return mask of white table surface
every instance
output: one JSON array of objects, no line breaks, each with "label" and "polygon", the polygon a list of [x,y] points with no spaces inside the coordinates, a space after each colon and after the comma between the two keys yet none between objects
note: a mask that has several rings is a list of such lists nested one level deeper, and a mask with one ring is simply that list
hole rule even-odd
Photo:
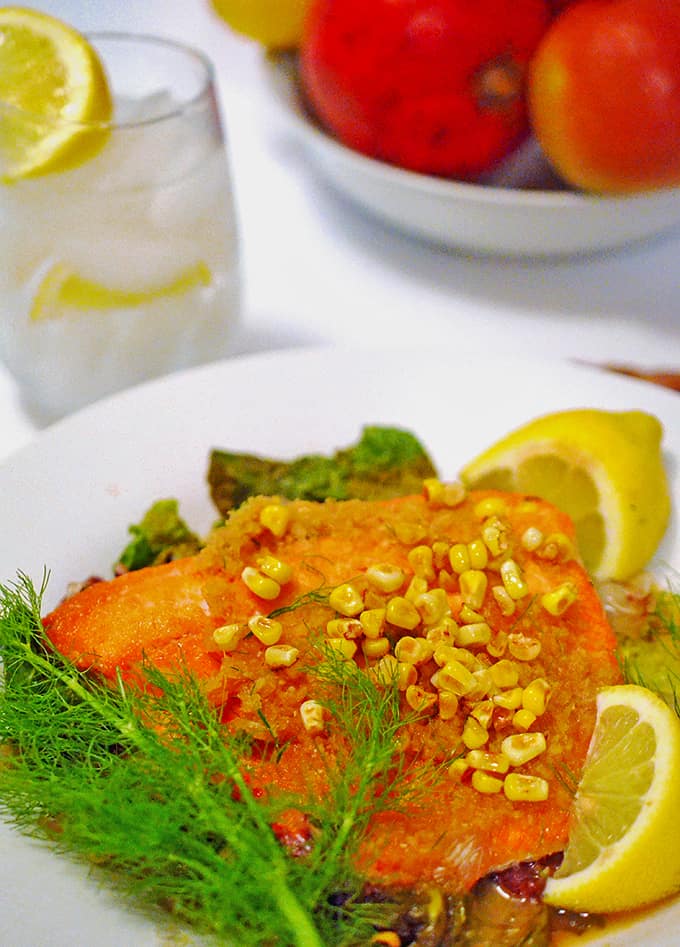
[{"label": "white table surface", "polygon": [[[218,89],[229,143],[241,233],[245,289],[242,330],[234,343],[234,353],[310,344],[436,343],[450,349],[453,369],[462,352],[485,350],[601,362],[633,363],[646,369],[680,368],[680,229],[636,247],[591,257],[540,261],[473,257],[421,243],[375,222],[338,194],[320,177],[310,158],[275,120],[261,71],[261,49],[232,33],[212,11],[207,0],[55,0],[30,3],[85,30],[114,29],[157,33],[197,45],[210,55],[217,69]],[[33,439],[40,425],[24,411],[12,378],[0,365],[0,459]]]}]

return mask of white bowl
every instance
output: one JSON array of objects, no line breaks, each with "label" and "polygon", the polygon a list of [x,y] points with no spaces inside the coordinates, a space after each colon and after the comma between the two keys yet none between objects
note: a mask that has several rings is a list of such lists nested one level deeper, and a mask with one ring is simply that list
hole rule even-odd
[{"label": "white bowl", "polygon": [[289,129],[308,150],[331,183],[366,211],[410,234],[455,249],[488,254],[538,256],[585,253],[613,248],[654,235],[680,224],[680,187],[624,197],[601,197],[565,190],[551,175],[535,143],[531,142],[510,159],[485,185],[454,181],[407,171],[364,156],[344,146],[320,128],[306,112],[300,97],[295,56],[278,54],[265,59],[265,73],[277,110]]}]

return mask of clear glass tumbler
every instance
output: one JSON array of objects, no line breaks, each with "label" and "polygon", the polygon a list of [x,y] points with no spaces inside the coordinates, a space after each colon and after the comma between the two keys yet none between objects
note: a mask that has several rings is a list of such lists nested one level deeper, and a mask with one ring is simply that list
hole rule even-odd
[{"label": "clear glass tumbler", "polygon": [[[19,383],[25,402],[44,421],[53,420],[109,393],[153,377],[229,354],[240,298],[237,232],[229,166],[216,100],[212,66],[200,52],[167,40],[144,36],[101,34],[88,37],[101,58],[115,105],[111,122],[91,129],[104,143],[100,150],[72,168],[0,184],[0,356]],[[0,130],[10,107],[0,102]]]}]

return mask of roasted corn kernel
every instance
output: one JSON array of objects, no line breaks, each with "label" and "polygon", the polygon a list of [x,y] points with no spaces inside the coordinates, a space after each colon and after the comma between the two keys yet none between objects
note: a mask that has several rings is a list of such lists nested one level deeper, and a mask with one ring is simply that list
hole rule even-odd
[{"label": "roasted corn kernel", "polygon": [[386,613],[384,608],[375,608],[373,609],[366,609],[359,614],[359,621],[361,624],[366,638],[374,639],[378,638],[383,634],[385,625],[385,617]]},{"label": "roasted corn kernel", "polygon": [[237,624],[226,624],[215,629],[212,634],[213,641],[218,648],[226,652],[233,651],[247,634],[247,630],[243,625]]},{"label": "roasted corn kernel", "polygon": [[263,644],[267,646],[276,644],[280,639],[284,630],[281,622],[261,615],[253,615],[248,622],[248,627],[255,637]]},{"label": "roasted corn kernel", "polygon": [[449,551],[449,562],[454,572],[460,574],[470,569],[470,558],[467,544],[463,543],[457,543],[452,545]]},{"label": "roasted corn kernel", "polygon": [[242,571],[241,578],[244,583],[250,591],[258,597],[267,600],[273,600],[280,594],[281,590],[279,583],[265,575],[255,568],[247,565]]},{"label": "roasted corn kernel", "polygon": [[363,611],[364,607],[363,597],[360,590],[352,583],[343,583],[332,590],[329,596],[329,605],[337,612],[347,617],[354,617],[358,615]]},{"label": "roasted corn kernel", "polygon": [[508,757],[502,753],[493,753],[477,749],[468,751],[465,760],[469,767],[476,770],[482,770],[504,774],[508,772],[510,764]]},{"label": "roasted corn kernel", "polygon": [[407,557],[409,563],[415,575],[430,581],[434,580],[435,574],[433,563],[433,552],[431,547],[426,545],[418,545],[409,550]]},{"label": "roasted corn kernel", "polygon": [[274,669],[288,667],[295,663],[299,655],[299,649],[286,645],[276,644],[266,648],[264,654],[265,663],[270,667]]},{"label": "roasted corn kernel", "polygon": [[532,681],[523,689],[522,706],[537,716],[541,716],[545,711],[551,688],[548,682],[542,678],[537,678]]},{"label": "roasted corn kernel", "polygon": [[484,646],[491,640],[491,630],[489,625],[485,622],[477,622],[475,623],[461,625],[456,634],[456,643],[463,648]]},{"label": "roasted corn kernel", "polygon": [[550,614],[557,617],[563,615],[570,606],[576,601],[578,594],[577,587],[571,582],[565,582],[555,588],[541,597],[541,603],[544,609]]},{"label": "roasted corn kernel", "polygon": [[478,749],[485,745],[489,739],[489,735],[488,731],[478,720],[471,716],[468,716],[465,721],[463,729],[462,740],[465,746],[469,749]]},{"label": "roasted corn kernel", "polygon": [[513,734],[508,736],[502,741],[501,750],[512,766],[518,767],[523,765],[542,754],[546,749],[546,740],[544,734],[540,732]]},{"label": "roasted corn kernel", "polygon": [[416,684],[407,687],[405,694],[406,700],[409,706],[417,712],[424,712],[430,710],[437,702],[437,695],[427,690]]},{"label": "roasted corn kernel", "polygon": [[292,577],[292,569],[289,565],[272,555],[267,554],[257,558],[256,563],[260,572],[282,585],[286,584]]},{"label": "roasted corn kernel", "polygon": [[395,596],[388,601],[386,608],[386,620],[396,627],[408,630],[413,630],[420,624],[421,620],[420,616],[414,604],[406,598],[401,596]]},{"label": "roasted corn kernel", "polygon": [[507,505],[505,501],[502,497],[496,497],[490,496],[479,501],[475,504],[474,511],[475,515],[480,519],[486,519],[492,516],[504,516],[507,512]]},{"label": "roasted corn kernel", "polygon": [[504,780],[504,793],[509,800],[515,802],[537,802],[547,800],[549,793],[549,786],[547,781],[543,778],[517,773],[510,773]]},{"label": "roasted corn kernel", "polygon": [[479,792],[485,794],[495,794],[500,792],[503,788],[503,780],[497,777],[480,770],[476,770],[472,773],[471,782],[472,787]]},{"label": "roasted corn kernel", "polygon": [[286,506],[279,504],[267,504],[261,510],[259,516],[259,521],[261,525],[267,529],[277,538],[281,538],[285,533],[288,527],[290,520],[290,512]]},{"label": "roasted corn kernel", "polygon": [[488,579],[485,571],[474,569],[468,569],[459,575],[460,590],[464,603],[473,609],[480,609],[485,599],[488,583]]},{"label": "roasted corn kernel", "polygon": [[529,594],[529,588],[523,576],[521,569],[514,559],[508,559],[501,564],[500,573],[503,585],[512,599],[516,601],[524,597]]},{"label": "roasted corn kernel", "polygon": [[306,731],[311,735],[317,735],[324,731],[325,726],[324,719],[324,709],[322,705],[315,700],[310,699],[303,702],[300,706],[299,710],[303,725]]},{"label": "roasted corn kernel", "polygon": [[388,563],[380,563],[369,566],[366,570],[365,574],[370,584],[379,591],[390,594],[400,589],[404,582],[406,577],[405,572],[398,566]]},{"label": "roasted corn kernel", "polygon": [[538,656],[541,650],[541,644],[539,640],[525,635],[521,633],[517,632],[508,634],[508,649],[511,655],[518,660],[523,661],[532,661]]},{"label": "roasted corn kernel", "polygon": [[408,636],[404,636],[395,644],[394,653],[398,661],[408,663],[414,665],[418,665],[429,661],[434,652],[434,645],[426,639]]}]

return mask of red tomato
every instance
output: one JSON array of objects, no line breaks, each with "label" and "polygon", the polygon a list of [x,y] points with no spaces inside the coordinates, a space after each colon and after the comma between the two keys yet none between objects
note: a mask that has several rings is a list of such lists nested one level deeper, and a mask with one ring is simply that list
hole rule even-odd
[{"label": "red tomato", "polygon": [[680,184],[680,2],[676,0],[580,0],[556,19],[541,43],[530,71],[529,96],[531,119],[537,137],[550,161],[567,182],[582,189],[604,192],[627,192]]},{"label": "red tomato", "polygon": [[528,129],[524,91],[527,65],[550,20],[547,0],[316,0],[311,7],[301,45],[301,82],[309,104],[320,121],[345,144],[368,155],[416,171],[471,180],[490,169],[522,140]]}]

